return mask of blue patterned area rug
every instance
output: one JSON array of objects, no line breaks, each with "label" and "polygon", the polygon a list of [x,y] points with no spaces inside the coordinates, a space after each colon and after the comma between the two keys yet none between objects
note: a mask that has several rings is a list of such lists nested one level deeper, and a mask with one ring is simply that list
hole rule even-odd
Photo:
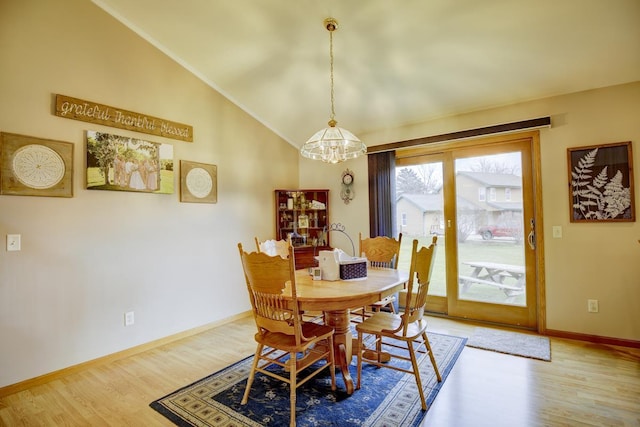
[{"label": "blue patterned area rug", "polygon": [[[325,371],[298,388],[296,403],[296,420],[298,426],[418,426],[426,413],[422,411],[414,376],[389,369],[382,369],[363,363],[362,388],[347,396],[341,374],[336,370],[337,391],[331,392],[329,372]],[[246,405],[240,404],[251,367],[253,355],[239,362],[153,402],[150,406],[178,426],[286,426],[289,422],[289,385],[268,376],[257,373]],[[443,381],[438,383],[428,357],[424,358],[420,367],[427,404],[431,405],[466,344],[466,338],[430,333],[429,338]],[[355,356],[350,369],[355,383],[357,377]]]}]

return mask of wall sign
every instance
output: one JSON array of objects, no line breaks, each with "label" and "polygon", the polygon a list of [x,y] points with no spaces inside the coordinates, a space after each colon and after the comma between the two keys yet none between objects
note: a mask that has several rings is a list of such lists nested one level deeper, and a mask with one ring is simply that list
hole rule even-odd
[{"label": "wall sign", "polygon": [[55,115],[60,117],[140,132],[189,142],[193,142],[193,126],[170,121],[93,102],[56,94]]}]

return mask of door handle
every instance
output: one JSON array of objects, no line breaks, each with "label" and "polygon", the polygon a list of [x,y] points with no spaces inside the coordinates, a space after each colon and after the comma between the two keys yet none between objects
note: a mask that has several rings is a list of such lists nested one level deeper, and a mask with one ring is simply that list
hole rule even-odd
[{"label": "door handle", "polygon": [[531,249],[534,250],[536,249],[535,242],[535,224],[534,219],[530,219],[530,226],[531,228],[527,238],[528,243]]}]

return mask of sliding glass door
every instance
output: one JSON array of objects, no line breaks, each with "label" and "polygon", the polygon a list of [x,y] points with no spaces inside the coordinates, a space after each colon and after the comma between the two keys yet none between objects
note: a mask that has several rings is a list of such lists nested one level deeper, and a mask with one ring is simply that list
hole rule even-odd
[{"label": "sliding glass door", "polygon": [[[426,246],[434,235],[438,237],[438,249],[429,294],[428,309],[453,316],[530,327],[536,327],[536,263],[533,183],[531,154],[532,142],[530,138],[517,139],[512,136],[430,149],[413,150],[397,153],[396,174],[398,231],[403,232],[403,246],[409,247],[414,238]],[[406,256],[401,262],[410,263]]]},{"label": "sliding glass door", "polygon": [[445,225],[443,179],[443,156],[439,154],[431,154],[403,161],[396,160],[396,190],[397,194],[396,209],[396,216],[399,222],[397,230],[403,234],[401,253],[407,255],[400,257],[399,268],[409,271],[411,249],[413,240],[418,239],[420,246],[427,246],[431,243],[433,236],[438,237],[431,282],[428,290],[430,311],[446,312],[447,283],[446,252]]}]

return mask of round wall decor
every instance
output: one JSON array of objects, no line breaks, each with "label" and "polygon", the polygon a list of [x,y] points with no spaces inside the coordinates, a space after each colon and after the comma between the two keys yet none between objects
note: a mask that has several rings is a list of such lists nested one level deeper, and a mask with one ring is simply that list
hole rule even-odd
[{"label": "round wall decor", "polygon": [[197,167],[192,169],[187,173],[186,178],[186,185],[188,189],[192,195],[198,198],[204,198],[210,194],[213,187],[213,181],[210,175],[206,170],[202,168]]},{"label": "round wall decor", "polygon": [[12,165],[12,171],[17,180],[24,185],[36,189],[45,189],[53,187],[61,181],[65,174],[65,165],[63,159],[57,152],[50,148],[43,145],[35,144],[30,144],[17,149],[14,155]]}]

